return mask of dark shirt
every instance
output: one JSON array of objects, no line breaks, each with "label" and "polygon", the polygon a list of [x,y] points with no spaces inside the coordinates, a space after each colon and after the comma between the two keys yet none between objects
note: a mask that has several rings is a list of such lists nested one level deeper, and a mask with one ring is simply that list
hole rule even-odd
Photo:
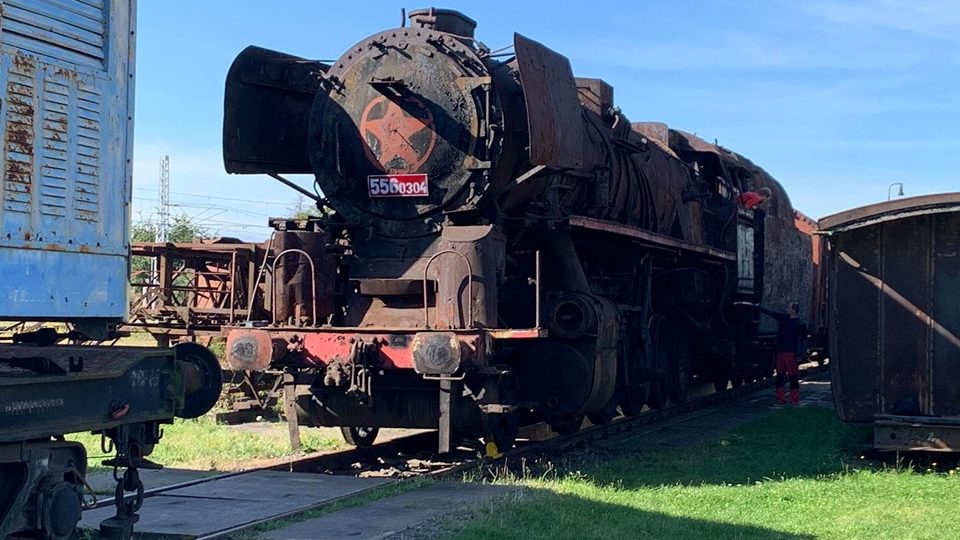
[{"label": "dark shirt", "polygon": [[778,323],[778,329],[776,341],[776,352],[790,352],[797,353],[805,326],[798,317],[792,317],[785,313],[776,312],[763,307],[759,306],[760,310],[774,318]]}]

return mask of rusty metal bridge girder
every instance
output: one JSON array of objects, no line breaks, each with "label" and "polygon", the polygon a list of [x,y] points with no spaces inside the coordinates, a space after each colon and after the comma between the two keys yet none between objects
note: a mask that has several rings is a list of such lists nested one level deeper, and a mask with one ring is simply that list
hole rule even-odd
[{"label": "rusty metal bridge girder", "polygon": [[131,303],[130,319],[123,329],[129,331],[144,331],[160,336],[219,335],[221,326],[242,322],[252,315],[257,318],[265,316],[265,306],[261,288],[257,282],[257,272],[267,249],[264,244],[227,242],[219,243],[193,242],[189,243],[134,243],[131,249],[132,255],[149,259],[149,269],[131,273],[130,282],[134,292]]}]

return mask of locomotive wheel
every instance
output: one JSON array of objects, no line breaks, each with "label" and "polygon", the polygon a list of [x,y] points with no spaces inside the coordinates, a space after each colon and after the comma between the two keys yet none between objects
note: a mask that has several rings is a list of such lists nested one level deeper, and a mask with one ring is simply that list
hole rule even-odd
[{"label": "locomotive wheel", "polygon": [[650,390],[647,404],[653,409],[660,409],[668,404],[672,385],[670,379],[673,374],[674,355],[673,350],[674,340],[669,319],[661,314],[655,314],[650,320],[651,350],[651,367],[655,370],[667,373],[668,377],[664,380],[653,381],[650,386]]},{"label": "locomotive wheel", "polygon": [[602,409],[588,414],[587,417],[593,425],[602,425],[610,423],[617,415],[618,404],[615,400],[611,399]]},{"label": "locomotive wheel", "polygon": [[754,381],[759,381],[773,376],[775,371],[775,353],[768,351],[759,351],[757,354],[757,362],[750,375],[750,378]]},{"label": "locomotive wheel", "polygon": [[681,403],[687,400],[692,377],[692,356],[690,350],[690,346],[685,342],[680,340],[679,335],[671,334],[670,338],[672,342],[670,349],[672,364],[671,373],[670,396],[672,401],[676,403]]},{"label": "locomotive wheel", "polygon": [[719,343],[719,349],[716,354],[712,354],[712,377],[715,391],[719,392],[727,390],[728,386],[731,382],[734,370],[733,365],[737,356],[736,344],[730,340],[724,340]]},{"label": "locomotive wheel", "polygon": [[[504,452],[514,447],[519,428],[519,413],[516,409],[510,412],[491,414],[483,414],[484,429],[485,433],[484,442],[493,442],[499,451]],[[499,375],[495,386],[496,402],[507,405],[515,405],[519,398],[519,384],[516,377],[508,371]]]},{"label": "locomotive wheel", "polygon": [[728,386],[730,382],[730,377],[726,375],[726,370],[721,367],[717,368],[718,373],[714,373],[713,382],[715,392],[721,392],[727,390]]},{"label": "locomotive wheel", "polygon": [[639,317],[635,317],[630,321],[629,336],[626,349],[623,353],[625,360],[623,369],[617,373],[621,376],[631,372],[630,384],[623,383],[619,389],[619,406],[624,415],[635,416],[641,413],[649,398],[651,386],[650,381],[643,381],[642,371],[648,371],[653,368],[651,351],[652,347],[648,347],[649,334],[644,326],[646,322]]},{"label": "locomotive wheel", "polygon": [[584,415],[571,418],[550,423],[551,429],[555,432],[562,435],[570,435],[579,431],[583,423]]},{"label": "locomotive wheel", "polygon": [[347,444],[360,448],[367,448],[373,445],[379,433],[379,428],[371,427],[352,427],[342,426],[340,428],[342,436]]},{"label": "locomotive wheel", "polygon": [[626,389],[623,393],[620,400],[620,408],[624,415],[629,416],[635,416],[641,413],[649,398],[650,392],[650,384],[646,384]]},{"label": "locomotive wheel", "polygon": [[186,419],[197,418],[207,413],[216,403],[219,399],[222,391],[223,377],[219,362],[215,355],[207,348],[192,342],[181,342],[174,347],[176,358],[180,361],[192,364],[196,369],[197,381],[194,381],[198,388],[185,396],[183,409],[177,413],[178,417]]},{"label": "locomotive wheel", "polygon": [[721,392],[726,390],[731,381],[731,367],[727,360],[723,356],[715,355],[711,359],[713,363],[712,368],[712,380],[715,392]]},{"label": "locomotive wheel", "polygon": [[517,412],[484,415],[485,430],[486,432],[484,439],[487,443],[492,442],[496,445],[497,449],[502,452],[512,449],[515,444],[519,429],[519,418]]},{"label": "locomotive wheel", "polygon": [[523,361],[512,368],[514,375],[520,383],[518,402],[530,402],[537,403],[536,412],[550,422],[563,422],[579,411],[589,398],[591,386],[584,381],[592,381],[594,373],[593,360],[572,343],[555,340],[539,340],[522,349]]}]

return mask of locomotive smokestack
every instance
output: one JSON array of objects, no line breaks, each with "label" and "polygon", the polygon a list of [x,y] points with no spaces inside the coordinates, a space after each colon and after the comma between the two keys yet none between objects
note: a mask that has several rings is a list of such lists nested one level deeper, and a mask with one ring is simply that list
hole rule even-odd
[{"label": "locomotive smokestack", "polygon": [[425,8],[411,11],[409,17],[413,28],[424,28],[468,38],[473,38],[477,22],[456,10],[433,8]]}]

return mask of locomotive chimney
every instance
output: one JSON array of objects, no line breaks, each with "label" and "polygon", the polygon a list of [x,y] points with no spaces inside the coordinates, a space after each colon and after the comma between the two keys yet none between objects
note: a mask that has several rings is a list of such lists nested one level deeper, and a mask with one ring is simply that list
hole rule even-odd
[{"label": "locomotive chimney", "polygon": [[473,38],[476,25],[476,21],[455,10],[435,8],[426,8],[410,11],[409,17],[413,28],[424,28],[468,38]]}]

